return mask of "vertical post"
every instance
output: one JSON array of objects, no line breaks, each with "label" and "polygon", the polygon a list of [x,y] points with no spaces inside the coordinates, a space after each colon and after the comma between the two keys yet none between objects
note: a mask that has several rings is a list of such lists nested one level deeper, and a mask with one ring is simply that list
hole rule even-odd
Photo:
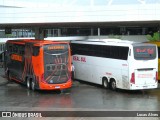
[{"label": "vertical post", "polygon": [[91,30],[91,35],[92,37],[94,33],[92,32],[94,31],[92,27]]},{"label": "vertical post", "polygon": [[62,36],[61,35],[61,29],[58,29],[58,37]]},{"label": "vertical post", "polygon": [[33,30],[31,28],[31,32],[29,37],[33,37]]},{"label": "vertical post", "polygon": [[20,30],[22,31],[22,33],[21,37],[24,37],[24,29]]},{"label": "vertical post", "polygon": [[146,33],[146,28],[142,28],[142,35],[145,35]]},{"label": "vertical post", "polygon": [[54,30],[51,29],[46,30],[48,31],[48,37],[52,37],[53,35],[52,31]]},{"label": "vertical post", "polygon": [[38,27],[39,28],[35,28],[35,39],[36,39],[44,40],[44,30]]},{"label": "vertical post", "polygon": [[17,36],[18,38],[20,33],[19,32],[19,28],[17,31]]},{"label": "vertical post", "polygon": [[100,36],[100,28],[98,28],[98,36]]},{"label": "vertical post", "polygon": [[16,28],[15,33],[16,31],[16,37],[18,37],[18,30]]},{"label": "vertical post", "polygon": [[120,26],[120,33],[123,35],[127,34],[126,33],[126,28],[122,26],[121,28]]}]

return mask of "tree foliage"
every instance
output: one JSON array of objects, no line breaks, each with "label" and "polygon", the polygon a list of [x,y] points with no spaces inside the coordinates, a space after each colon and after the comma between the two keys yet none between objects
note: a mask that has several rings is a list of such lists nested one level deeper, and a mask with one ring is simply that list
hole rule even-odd
[{"label": "tree foliage", "polygon": [[154,36],[149,35],[148,33],[147,38],[149,41],[159,41],[160,39],[160,32],[156,32],[152,35]]}]

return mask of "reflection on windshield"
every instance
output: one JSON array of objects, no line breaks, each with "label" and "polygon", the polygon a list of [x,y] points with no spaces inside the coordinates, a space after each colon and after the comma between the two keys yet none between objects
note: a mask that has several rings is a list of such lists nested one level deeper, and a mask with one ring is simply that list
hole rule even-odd
[{"label": "reflection on windshield", "polygon": [[51,84],[58,83],[62,83],[66,82],[69,78],[68,61],[68,56],[69,56],[67,44],[66,46],[65,43],[63,47],[56,47],[59,45],[53,45],[48,47],[48,46],[45,48],[64,48],[62,49],[45,49],[44,54],[44,58],[45,70],[44,77],[46,82]]}]

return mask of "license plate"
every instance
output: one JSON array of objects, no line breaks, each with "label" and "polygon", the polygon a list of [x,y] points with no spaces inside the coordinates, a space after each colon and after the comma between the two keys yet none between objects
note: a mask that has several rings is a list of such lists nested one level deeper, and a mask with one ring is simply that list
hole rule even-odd
[{"label": "license plate", "polygon": [[56,86],[55,88],[60,88],[60,86]]},{"label": "license plate", "polygon": [[143,86],[143,88],[147,88],[147,86]]}]

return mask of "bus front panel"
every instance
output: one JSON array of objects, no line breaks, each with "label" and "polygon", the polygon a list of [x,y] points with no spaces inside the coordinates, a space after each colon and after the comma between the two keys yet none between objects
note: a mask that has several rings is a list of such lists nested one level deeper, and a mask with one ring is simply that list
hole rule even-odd
[{"label": "bus front panel", "polygon": [[68,47],[69,48],[68,44],[53,44],[49,45],[45,45],[44,48],[44,79],[46,83],[51,84],[60,84],[65,83],[70,79],[69,64],[69,51]]}]

